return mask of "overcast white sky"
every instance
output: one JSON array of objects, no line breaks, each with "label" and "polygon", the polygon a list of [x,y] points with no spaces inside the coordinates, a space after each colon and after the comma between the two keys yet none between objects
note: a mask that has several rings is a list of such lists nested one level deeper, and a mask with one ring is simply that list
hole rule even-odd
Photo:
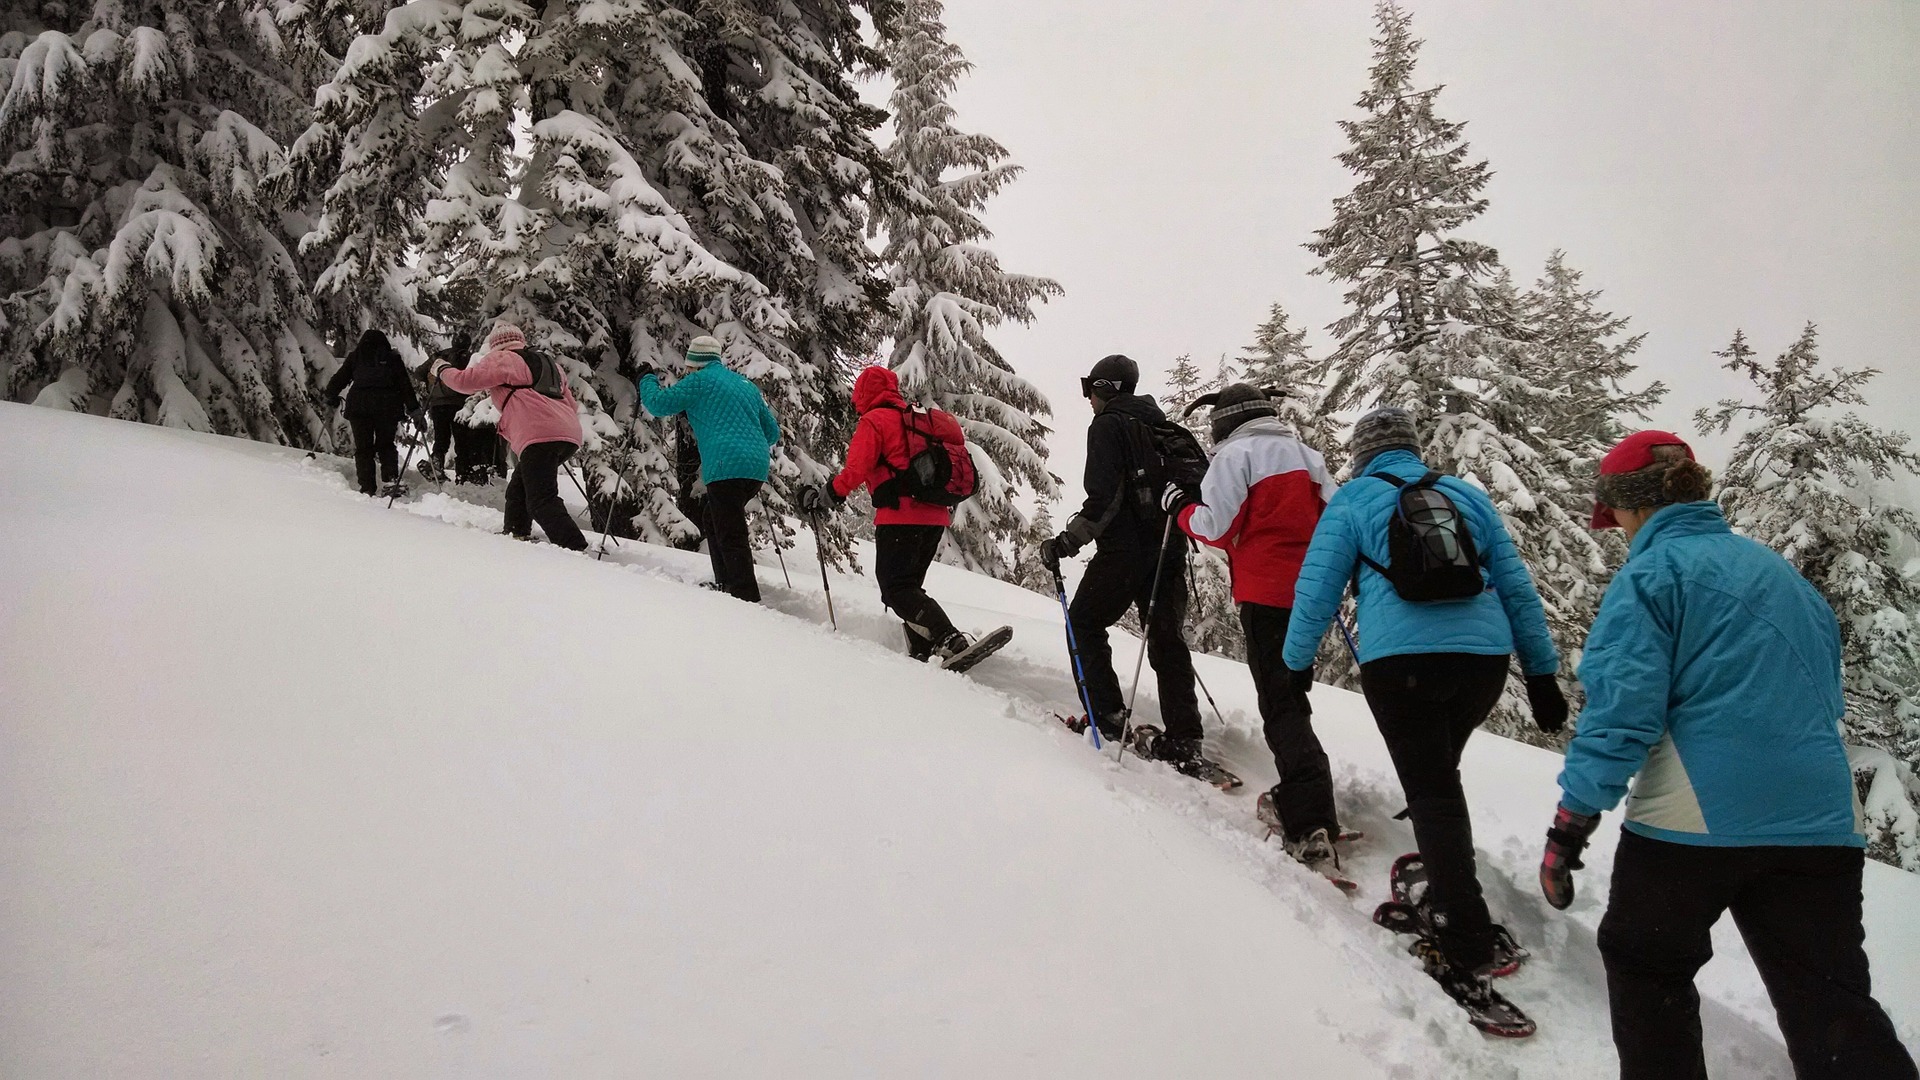
[{"label": "overcast white sky", "polygon": [[[1905,0],[1539,2],[1535,0],[1413,0],[1422,82],[1444,84],[1439,113],[1466,122],[1474,153],[1492,162],[1491,209],[1466,235],[1497,246],[1519,282],[1530,283],[1554,246],[1648,336],[1642,369],[1675,388],[1656,422],[1689,435],[1691,410],[1742,388],[1711,356],[1739,326],[1765,355],[1784,350],[1807,319],[1821,324],[1824,359],[1886,372],[1873,386],[1876,422],[1920,432],[1920,309],[1920,4]],[[1074,380],[1101,355],[1123,351],[1142,363],[1149,392],[1172,357],[1188,351],[1204,363],[1245,346],[1272,301],[1282,301],[1324,350],[1340,304],[1337,285],[1307,275],[1314,262],[1302,246],[1352,180],[1333,158],[1367,76],[1372,3],[1354,0],[948,0],[949,33],[978,68],[954,97],[961,126],[997,137],[1028,171],[987,209],[1006,267],[1059,278],[1067,295],[1042,308],[1034,327],[1005,329],[996,338],[1011,361],[1051,395],[1056,413],[1053,465],[1077,502],[1088,414]],[[1726,447],[1711,439],[1700,449],[1716,467]]]}]

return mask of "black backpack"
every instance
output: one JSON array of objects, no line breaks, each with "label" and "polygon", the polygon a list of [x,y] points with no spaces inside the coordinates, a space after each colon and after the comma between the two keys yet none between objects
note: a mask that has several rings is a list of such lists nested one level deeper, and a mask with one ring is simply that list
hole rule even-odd
[{"label": "black backpack", "polygon": [[1198,493],[1209,466],[1208,456],[1195,434],[1183,425],[1168,419],[1151,421],[1129,416],[1136,432],[1134,460],[1129,481],[1141,512],[1149,516],[1161,514],[1160,501],[1167,483],[1176,483],[1187,490]]},{"label": "black backpack", "polygon": [[565,386],[558,364],[543,352],[529,347],[522,350],[520,355],[529,369],[531,381],[527,384],[501,384],[510,391],[507,401],[511,400],[513,393],[527,388],[555,400],[564,400]]},{"label": "black backpack", "polygon": [[1458,507],[1436,484],[1444,474],[1431,470],[1411,484],[1387,473],[1372,475],[1400,489],[1396,509],[1388,525],[1389,564],[1385,567],[1360,554],[1360,561],[1386,578],[1399,597],[1411,603],[1471,599],[1485,590],[1475,542]]}]

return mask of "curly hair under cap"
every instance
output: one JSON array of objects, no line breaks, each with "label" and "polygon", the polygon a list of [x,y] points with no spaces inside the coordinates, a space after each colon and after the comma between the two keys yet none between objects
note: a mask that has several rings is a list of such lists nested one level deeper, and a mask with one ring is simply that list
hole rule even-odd
[{"label": "curly hair under cap", "polygon": [[1595,495],[1597,502],[1617,510],[1649,510],[1680,503],[1700,501],[1710,498],[1712,477],[1710,472],[1687,455],[1686,447],[1679,445],[1663,445],[1652,448],[1654,464],[1631,473],[1601,474],[1596,481]]}]

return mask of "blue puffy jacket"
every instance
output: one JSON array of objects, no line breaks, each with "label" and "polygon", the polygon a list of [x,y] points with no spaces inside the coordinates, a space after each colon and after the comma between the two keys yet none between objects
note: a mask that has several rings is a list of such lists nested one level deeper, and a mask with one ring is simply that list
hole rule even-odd
[{"label": "blue puffy jacket", "polygon": [[[1382,574],[1365,567],[1358,574],[1359,660],[1363,663],[1388,656],[1431,653],[1508,654],[1517,648],[1526,675],[1556,672],[1559,661],[1547,628],[1542,602],[1495,507],[1482,490],[1449,475],[1436,484],[1459,509],[1475,542],[1488,583],[1487,590],[1472,599],[1416,603],[1402,600]],[[1342,486],[1328,505],[1314,533],[1299,576],[1283,659],[1294,671],[1309,668],[1363,554],[1384,566],[1389,563],[1388,524],[1397,510],[1401,490],[1385,480],[1367,479],[1385,472],[1412,483],[1430,471],[1412,451],[1394,450],[1378,454],[1355,479]]]},{"label": "blue puffy jacket", "polygon": [[662,418],[686,412],[700,453],[702,483],[731,479],[768,480],[771,447],[779,441],[779,425],[756,385],[716,360],[696,363],[696,368],[669,387],[662,387],[654,374],[644,375],[636,382],[642,405],[651,415]]},{"label": "blue puffy jacket", "polygon": [[1611,583],[1588,639],[1578,674],[1588,696],[1560,776],[1564,806],[1587,815],[1615,807],[1636,774],[1625,828],[1656,839],[1705,846],[1801,845],[1864,846],[1850,769],[1837,725],[1844,710],[1838,625],[1830,606],[1781,556],[1754,540],[1734,535],[1713,501],[1663,507],[1636,533],[1627,563]]}]

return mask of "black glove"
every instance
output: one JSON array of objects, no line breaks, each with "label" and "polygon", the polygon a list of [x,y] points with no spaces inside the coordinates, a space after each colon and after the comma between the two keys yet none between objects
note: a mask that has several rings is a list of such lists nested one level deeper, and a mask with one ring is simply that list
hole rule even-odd
[{"label": "black glove", "polygon": [[1060,563],[1063,558],[1071,558],[1081,550],[1082,545],[1080,541],[1069,533],[1063,532],[1055,537],[1042,541],[1039,547],[1039,556],[1043,567],[1055,574],[1059,573]]},{"label": "black glove", "polygon": [[1568,703],[1553,674],[1525,676],[1524,682],[1531,712],[1540,731],[1551,734],[1561,730],[1569,715]]},{"label": "black glove", "polygon": [[803,488],[796,498],[802,512],[809,516],[820,516],[828,513],[842,501],[829,483],[816,487]]},{"label": "black glove", "polygon": [[450,362],[444,359],[438,359],[433,361],[429,369],[429,381],[436,383],[440,382],[440,376],[442,371],[451,366]]},{"label": "black glove", "polygon": [[1311,665],[1305,670],[1289,670],[1291,685],[1295,692],[1303,696],[1309,693],[1314,683],[1315,666]]},{"label": "black glove", "polygon": [[409,418],[416,427],[424,431],[427,426],[427,414],[424,408],[416,407],[413,411],[408,414]]},{"label": "black glove", "polygon": [[1575,895],[1571,871],[1584,868],[1579,856],[1599,823],[1599,815],[1579,815],[1563,805],[1558,807],[1554,821],[1547,833],[1547,842],[1539,873],[1542,890],[1549,904],[1555,908],[1564,910],[1572,903]]},{"label": "black glove", "polygon": [[1174,482],[1169,482],[1164,488],[1160,502],[1162,510],[1171,515],[1179,513],[1185,506],[1200,502],[1193,494]]}]

